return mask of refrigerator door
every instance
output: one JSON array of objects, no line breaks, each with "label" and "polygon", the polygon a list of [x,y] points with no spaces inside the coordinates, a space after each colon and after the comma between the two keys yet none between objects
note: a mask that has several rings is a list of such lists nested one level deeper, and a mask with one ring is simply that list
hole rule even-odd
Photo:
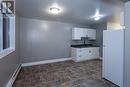
[{"label": "refrigerator door", "polygon": [[124,52],[123,54],[124,50],[124,30],[105,30],[103,33],[103,47],[104,45],[103,50],[103,78],[104,78],[112,82],[121,87],[123,87],[123,58]]}]

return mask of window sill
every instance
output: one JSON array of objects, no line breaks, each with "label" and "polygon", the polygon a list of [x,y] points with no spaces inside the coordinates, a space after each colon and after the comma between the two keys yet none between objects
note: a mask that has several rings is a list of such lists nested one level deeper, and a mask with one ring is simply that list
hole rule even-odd
[{"label": "window sill", "polygon": [[9,48],[0,52],[0,59],[4,58],[6,56],[15,51],[15,49],[11,48]]}]

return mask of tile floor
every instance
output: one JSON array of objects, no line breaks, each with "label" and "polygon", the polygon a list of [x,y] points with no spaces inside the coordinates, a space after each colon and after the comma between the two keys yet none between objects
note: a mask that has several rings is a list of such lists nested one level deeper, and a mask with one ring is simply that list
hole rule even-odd
[{"label": "tile floor", "polygon": [[22,68],[20,73],[17,78],[13,86],[14,87],[117,87],[117,86],[101,78],[101,72],[102,62],[99,60],[90,60],[92,61],[88,61],[76,63],[72,61],[61,62],[57,63],[48,64],[40,65],[35,66],[27,67]]}]

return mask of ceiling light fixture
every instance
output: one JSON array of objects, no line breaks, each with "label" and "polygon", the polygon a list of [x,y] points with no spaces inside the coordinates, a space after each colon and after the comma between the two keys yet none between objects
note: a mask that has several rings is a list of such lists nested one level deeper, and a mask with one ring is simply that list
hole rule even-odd
[{"label": "ceiling light fixture", "polygon": [[94,20],[96,20],[96,21],[101,19],[99,18],[101,17],[95,17]]},{"label": "ceiling light fixture", "polygon": [[51,6],[50,11],[52,14],[56,14],[60,13],[60,8],[56,7],[52,7]]},{"label": "ceiling light fixture", "polygon": [[95,15],[91,17],[92,19],[96,20],[96,21],[101,19],[101,18],[105,16],[103,15],[102,15],[99,13],[99,9],[97,9]]}]

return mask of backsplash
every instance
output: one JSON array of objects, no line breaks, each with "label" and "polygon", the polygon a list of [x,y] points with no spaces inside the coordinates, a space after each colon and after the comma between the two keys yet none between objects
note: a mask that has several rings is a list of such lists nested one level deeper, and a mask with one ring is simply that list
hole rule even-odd
[{"label": "backsplash", "polygon": [[83,44],[83,41],[81,40],[72,40],[71,43],[71,45],[76,45]]},{"label": "backsplash", "polygon": [[97,45],[97,41],[95,40],[88,40],[86,39],[84,43],[84,40],[73,40],[71,41],[71,45],[78,45],[86,43],[84,44],[90,44]]}]

